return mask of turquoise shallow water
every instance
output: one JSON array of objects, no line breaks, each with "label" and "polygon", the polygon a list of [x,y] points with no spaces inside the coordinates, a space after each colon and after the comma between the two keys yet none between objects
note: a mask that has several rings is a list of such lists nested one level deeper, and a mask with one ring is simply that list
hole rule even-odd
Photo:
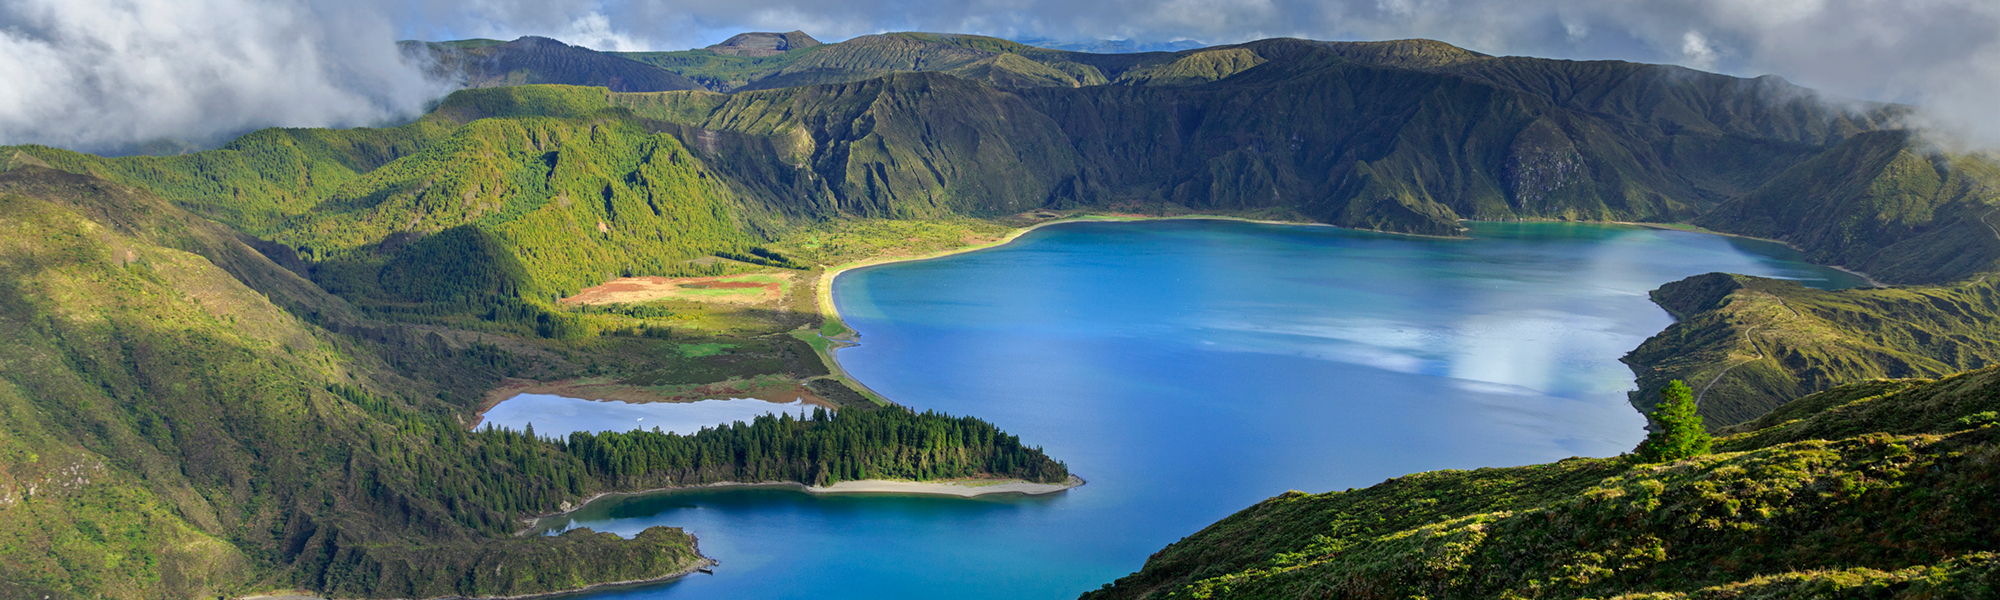
[{"label": "turquoise shallow water", "polygon": [[1204,221],[1069,224],[1039,229],[1008,246],[936,260],[886,265],[846,273],[835,281],[835,301],[862,343],[838,354],[853,376],[904,405],[986,418],[1066,462],[1090,484],[1052,497],[963,499],[899,496],[815,496],[781,489],[746,489],[659,494],[595,503],[560,525],[632,534],[654,524],[686,527],[722,566],[678,582],[588,594],[595,598],[1069,598],[1137,569],[1148,554],[1236,510],[1286,490],[1323,491],[1371,485],[1385,478],[1422,470],[1523,464],[1624,452],[1643,437],[1643,419],[1625,401],[1633,376],[1616,359],[1671,322],[1645,295],[1662,283],[1714,270],[1793,278],[1822,287],[1854,286],[1853,276],[1805,264],[1781,245],[1737,238],[1609,225],[1554,223],[1474,223],[1473,240],[1422,239],[1327,228]]}]

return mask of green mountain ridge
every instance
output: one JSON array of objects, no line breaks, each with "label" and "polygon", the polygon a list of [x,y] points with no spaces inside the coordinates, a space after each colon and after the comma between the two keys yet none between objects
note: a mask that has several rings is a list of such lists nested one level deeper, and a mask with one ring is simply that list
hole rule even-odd
[{"label": "green mountain ridge", "polygon": [[[1905,108],[1862,104],[1855,110],[1827,108],[1809,91],[1774,77],[1741,79],[1666,66],[1485,56],[1428,40],[1346,43],[1279,39],[1173,53],[1098,55],[1041,49],[992,38],[935,34],[883,34],[761,57],[656,52],[634,57],[706,77],[734,77],[729,99],[616,97],[642,116],[701,129],[681,136],[684,143],[711,132],[749,133],[796,148],[795,138],[812,138],[814,176],[829,183],[834,205],[893,205],[903,198],[933,206],[962,182],[939,166],[975,160],[926,136],[948,131],[946,138],[1055,140],[1025,188],[1009,190],[1005,201],[976,198],[951,203],[978,217],[1034,203],[1061,207],[1163,202],[1190,210],[1267,210],[1352,227],[1455,236],[1458,219],[1544,218],[1673,222],[1695,218],[1734,200],[1730,215],[1767,210],[1757,198],[1783,196],[1797,183],[1779,176],[1863,132],[1893,126]],[[859,102],[792,104],[812,84],[882,79],[883,84],[841,88],[871,95],[884,107],[960,104],[976,96],[1017,96],[1053,124],[982,121],[956,114],[889,112],[858,121]],[[1922,152],[1906,135],[1849,142]],[[933,71],[986,83],[991,92],[910,74]],[[913,154],[847,148],[878,129],[884,144]],[[928,205],[868,214],[924,214]],[[1710,228],[1732,232],[1731,219],[1715,218]],[[1970,190],[1965,200],[1984,203],[1983,191]],[[790,113],[754,114],[781,105]],[[800,128],[779,132],[779,120]]]}]

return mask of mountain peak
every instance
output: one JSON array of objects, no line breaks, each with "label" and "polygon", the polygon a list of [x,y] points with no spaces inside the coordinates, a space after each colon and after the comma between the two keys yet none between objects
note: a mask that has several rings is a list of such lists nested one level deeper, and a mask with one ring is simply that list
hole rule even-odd
[{"label": "mountain peak", "polygon": [[801,30],[794,31],[782,33],[768,32],[748,32],[735,35],[721,43],[705,48],[717,54],[758,57],[778,55],[789,51],[824,45]]},{"label": "mountain peak", "polygon": [[519,48],[553,47],[564,48],[570,47],[571,45],[556,39],[539,36],[523,36],[504,45]]}]

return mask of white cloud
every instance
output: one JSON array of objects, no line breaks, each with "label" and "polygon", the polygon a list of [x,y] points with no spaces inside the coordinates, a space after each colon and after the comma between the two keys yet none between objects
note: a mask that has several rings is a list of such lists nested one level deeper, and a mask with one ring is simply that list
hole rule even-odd
[{"label": "white cloud", "polygon": [[443,90],[401,59],[388,23],[381,15],[297,2],[257,2],[246,0],[15,0],[1,5],[0,9],[0,111],[0,144],[37,143],[88,150],[116,150],[161,139],[209,145],[232,135],[267,126],[360,126],[412,115]]},{"label": "white cloud", "polygon": [[1699,69],[1712,69],[1718,58],[1717,53],[1711,46],[1707,38],[1697,31],[1689,30],[1684,34],[1681,50],[1682,64]]},{"label": "white cloud", "polygon": [[554,38],[570,44],[609,52],[652,50],[650,46],[626,32],[620,32],[613,27],[610,18],[601,12],[590,12],[571,21],[567,28]]}]

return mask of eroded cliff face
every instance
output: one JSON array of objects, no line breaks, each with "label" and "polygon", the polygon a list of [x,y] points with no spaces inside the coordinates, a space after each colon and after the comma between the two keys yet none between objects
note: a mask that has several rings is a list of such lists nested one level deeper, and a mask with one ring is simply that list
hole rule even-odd
[{"label": "eroded cliff face", "polygon": [[612,99],[646,116],[714,132],[812,140],[808,165],[832,201],[813,203],[868,216],[992,215],[1034,208],[1150,204],[1193,210],[1281,210],[1340,226],[1455,236],[1459,218],[1685,221],[1754,189],[1849,136],[1877,127],[1900,109],[1886,106],[1854,114],[1820,107],[1803,91],[1778,81],[1740,79],[1651,65],[1490,58],[1472,53],[1420,52],[1422,43],[1336,44],[1290,40],[1267,41],[1167,56],[1124,69],[1108,86],[1009,86],[933,73],[905,73],[861,82],[745,92],[722,98]]}]

